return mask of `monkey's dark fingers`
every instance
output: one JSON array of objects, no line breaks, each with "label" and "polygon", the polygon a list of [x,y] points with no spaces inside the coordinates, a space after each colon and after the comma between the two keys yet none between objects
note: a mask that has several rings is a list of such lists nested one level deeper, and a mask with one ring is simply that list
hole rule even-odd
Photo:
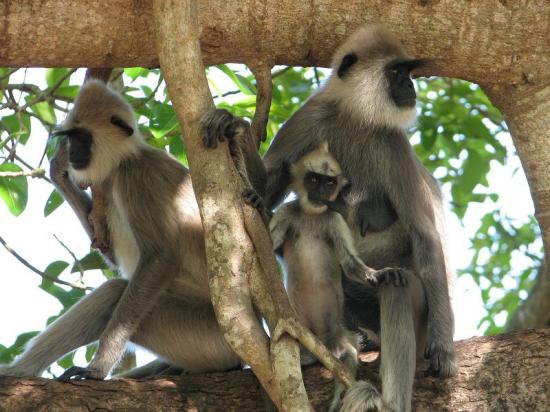
[{"label": "monkey's dark fingers", "polygon": [[205,146],[211,148],[216,148],[218,141],[224,141],[226,134],[229,130],[234,122],[234,116],[228,111],[224,109],[213,109],[206,113],[201,120],[202,126],[202,141]]},{"label": "monkey's dark fingers", "polygon": [[93,377],[91,370],[85,367],[72,366],[68,369],[60,376],[57,379],[58,381],[63,382],[69,382],[72,378],[73,380],[94,379],[98,380]]}]

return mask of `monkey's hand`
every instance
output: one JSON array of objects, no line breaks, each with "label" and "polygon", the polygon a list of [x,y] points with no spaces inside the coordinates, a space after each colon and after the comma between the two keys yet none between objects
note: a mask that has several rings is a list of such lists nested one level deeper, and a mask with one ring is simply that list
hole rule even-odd
[{"label": "monkey's hand", "polygon": [[224,109],[212,109],[205,114],[201,119],[202,129],[202,139],[203,143],[206,147],[213,148],[217,148],[218,141],[222,142],[226,139],[230,141],[234,138],[239,127],[243,126],[247,123],[245,121],[233,115],[228,111]]},{"label": "monkey's hand", "polygon": [[373,269],[365,265],[361,260],[357,258],[346,262],[342,262],[342,268],[346,277],[352,281],[364,284],[368,283],[374,286],[378,284],[378,278],[376,275],[377,272]]},{"label": "monkey's hand", "polygon": [[375,272],[374,275],[378,284],[388,284],[388,285],[392,284],[397,287],[401,287],[406,286],[407,282],[406,275],[404,270],[400,268],[385,268]]},{"label": "monkey's hand", "polygon": [[102,373],[89,367],[83,367],[73,366],[68,369],[60,376],[56,379],[62,382],[67,382],[71,380],[104,380],[108,373]]}]

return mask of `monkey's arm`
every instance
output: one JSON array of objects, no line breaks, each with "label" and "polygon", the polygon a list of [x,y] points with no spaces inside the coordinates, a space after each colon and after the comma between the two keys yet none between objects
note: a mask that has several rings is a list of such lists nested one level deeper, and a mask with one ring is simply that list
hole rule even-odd
[{"label": "monkey's arm", "polygon": [[62,195],[73,210],[89,237],[92,238],[93,232],[88,220],[89,214],[92,208],[92,201],[88,194],[72,182],[68,174],[69,157],[68,148],[68,138],[64,136],[60,138],[57,150],[50,162],[50,176],[56,188]]},{"label": "monkey's arm", "polygon": [[262,199],[265,193],[266,175],[266,171],[262,160],[258,154],[252,133],[248,122],[233,115],[228,111],[224,109],[212,109],[205,114],[201,120],[203,131],[203,142],[206,147],[216,148],[218,141],[228,140],[230,151],[234,161],[235,165],[248,189],[253,189]]},{"label": "monkey's arm", "polygon": [[289,203],[281,206],[273,216],[269,224],[270,233],[273,244],[273,249],[276,253],[281,254],[283,245],[287,240],[290,234],[291,230],[291,217],[292,211]]},{"label": "monkey's arm", "polygon": [[368,282],[372,284],[376,284],[375,270],[366,265],[359,256],[357,251],[354,245],[351,232],[347,224],[341,214],[336,212],[330,212],[331,223],[328,225],[329,237],[334,245],[335,253],[344,273],[347,278],[356,282],[363,283]]}]

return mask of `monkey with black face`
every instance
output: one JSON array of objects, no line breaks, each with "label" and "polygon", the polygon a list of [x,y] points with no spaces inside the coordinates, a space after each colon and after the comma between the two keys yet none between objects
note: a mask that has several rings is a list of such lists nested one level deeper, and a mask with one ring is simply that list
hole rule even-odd
[{"label": "monkey with black face", "polygon": [[[284,259],[288,280],[287,291],[292,305],[304,323],[355,375],[358,363],[359,335],[349,331],[344,325],[344,299],[341,281],[341,273],[357,282],[364,283],[392,282],[404,285],[404,276],[397,268],[377,271],[366,266],[360,258],[354,246],[351,232],[344,218],[346,212],[342,197],[348,185],[338,163],[330,153],[326,140],[319,147],[305,155],[290,166],[291,186],[299,199],[284,204],[276,211],[269,225],[274,248]],[[345,388],[341,382],[336,381],[334,394],[329,411],[340,410],[340,396]],[[303,351],[301,361],[305,365],[315,362],[311,354]]]},{"label": "monkey with black face", "polygon": [[138,130],[134,112],[121,96],[99,81],[92,80],[84,84],[60,132],[66,137],[60,150],[69,160],[68,177],[81,186],[102,185],[107,197],[107,219],[115,263],[123,279],[109,280],[85,297],[34,339],[23,354],[11,365],[0,368],[0,375],[39,376],[51,363],[72,350],[99,339],[99,347],[91,363],[85,368],[71,367],[61,379],[80,378],[104,379],[119,359],[130,341],[147,348],[169,363],[191,372],[220,371],[239,366],[241,361],[225,340],[219,328],[210,299],[202,224],[188,171],[172,156],[145,143]]},{"label": "monkey with black face", "polygon": [[[417,356],[425,355],[429,359],[432,370],[444,378],[457,372],[453,342],[454,317],[451,309],[449,289],[453,274],[447,263],[444,239],[444,226],[440,190],[435,180],[421,164],[407,139],[405,130],[415,118],[415,92],[410,73],[424,62],[409,56],[397,38],[389,31],[377,26],[359,29],[336,52],[333,59],[333,72],[323,87],[315,94],[283,125],[263,159],[267,174],[264,202],[266,208],[271,209],[283,199],[291,180],[285,164],[294,162],[326,139],[330,150],[352,185],[344,200],[349,213],[347,218],[360,258],[372,268],[401,267],[410,270],[406,286],[397,288],[391,285],[373,287],[343,278],[346,314],[350,327],[371,329],[380,334],[381,352],[382,402],[387,410],[407,411],[411,409],[412,387]],[[344,400],[361,398],[355,391],[348,391]]]}]

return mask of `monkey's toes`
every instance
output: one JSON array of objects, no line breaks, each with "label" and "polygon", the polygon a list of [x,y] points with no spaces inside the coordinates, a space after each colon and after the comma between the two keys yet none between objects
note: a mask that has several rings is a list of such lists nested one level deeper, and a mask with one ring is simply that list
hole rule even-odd
[{"label": "monkey's toes", "polygon": [[104,378],[98,376],[98,373],[86,367],[73,366],[68,369],[60,376],[56,380],[63,382],[68,382],[72,379],[73,380],[82,380],[86,379],[97,380],[101,380]]},{"label": "monkey's toes", "polygon": [[425,357],[429,359],[430,363],[429,373],[435,376],[446,378],[453,376],[458,372],[458,366],[455,357],[454,350],[448,350],[434,343],[432,343],[426,346]]},{"label": "monkey's toes", "polygon": [[250,188],[246,188],[243,192],[243,196],[246,203],[252,206],[257,209],[263,209],[263,202],[262,198],[254,189]]}]

